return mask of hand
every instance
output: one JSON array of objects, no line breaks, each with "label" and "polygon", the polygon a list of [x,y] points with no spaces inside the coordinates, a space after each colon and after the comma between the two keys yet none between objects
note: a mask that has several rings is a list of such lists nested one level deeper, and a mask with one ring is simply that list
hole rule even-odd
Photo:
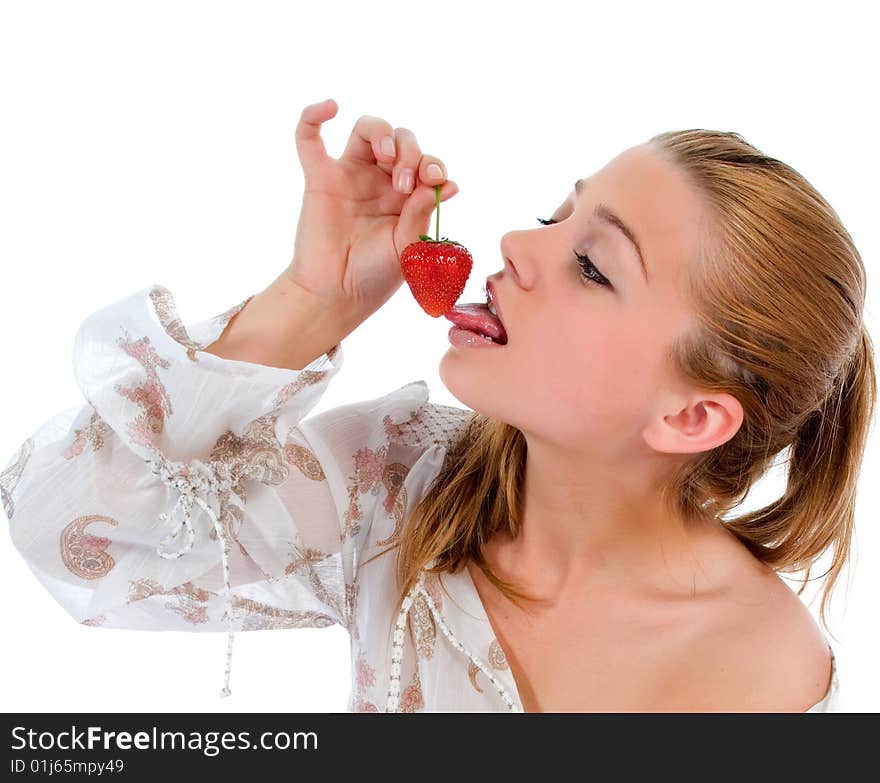
[{"label": "hand", "polygon": [[[335,116],[339,106],[331,99],[305,107],[295,132],[296,146],[306,182],[296,236],[294,256],[285,276],[321,305],[340,314],[348,322],[347,334],[381,307],[404,282],[398,258],[405,247],[429,231],[430,220],[436,205],[435,185],[441,185],[440,200],[445,200],[458,192],[458,186],[446,177],[446,169],[439,157],[423,155],[413,132],[405,128],[394,128],[382,118],[365,115],[357,121],[339,160],[328,157],[320,133],[321,124]],[[398,184],[399,174],[411,171],[410,188]],[[390,136],[394,142],[394,152],[385,151],[382,141]],[[439,176],[427,169],[434,163],[441,168]]]}]

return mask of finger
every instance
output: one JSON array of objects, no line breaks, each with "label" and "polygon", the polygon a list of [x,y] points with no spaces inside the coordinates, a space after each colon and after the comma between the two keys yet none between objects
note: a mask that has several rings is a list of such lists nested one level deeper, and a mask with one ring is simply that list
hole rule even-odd
[{"label": "finger", "polygon": [[[446,167],[438,157],[430,155],[423,155],[419,164],[418,170],[419,181],[432,187],[439,184],[443,184],[447,178]],[[439,172],[434,168],[439,167]]]},{"label": "finger", "polygon": [[[386,121],[378,117],[364,115],[358,119],[353,129],[341,159],[365,163],[382,163],[386,164],[385,170],[389,172],[396,157],[396,148],[392,126]],[[384,146],[386,139],[391,139],[391,145],[395,148],[389,152]]]},{"label": "finger", "polygon": [[326,150],[320,134],[321,124],[333,118],[338,110],[338,106],[332,98],[324,101],[306,106],[303,110],[295,131],[295,142],[298,155],[303,169],[306,174],[327,157]]},{"label": "finger", "polygon": [[[423,184],[419,184],[403,205],[397,225],[396,241],[399,252],[410,243],[418,241],[419,235],[424,234],[433,235],[429,230],[431,219],[436,207],[436,195],[434,187]],[[443,184],[440,191],[440,202],[444,201],[455,195],[459,190],[457,184],[451,180],[446,180]]]},{"label": "finger", "polygon": [[398,155],[392,172],[392,187],[400,193],[411,193],[419,182],[432,186],[444,183],[447,177],[445,167],[438,157],[430,155],[422,155],[418,142],[413,132],[406,128],[396,128],[395,133],[398,149]]},{"label": "finger", "polygon": [[[412,131],[406,128],[400,127],[395,129],[395,138],[397,145],[397,157],[391,173],[392,187],[398,192],[407,194],[412,192],[417,184],[417,174],[422,153],[415,135]],[[380,164],[379,169],[383,168]]]}]

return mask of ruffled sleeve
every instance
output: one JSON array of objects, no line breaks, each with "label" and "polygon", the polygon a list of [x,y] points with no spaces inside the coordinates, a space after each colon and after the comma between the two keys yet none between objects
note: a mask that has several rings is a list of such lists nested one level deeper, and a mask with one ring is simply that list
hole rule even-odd
[{"label": "ruffled sleeve", "polygon": [[[13,543],[43,586],[78,623],[111,628],[229,632],[224,695],[228,695],[232,643],[234,631],[327,626],[336,623],[350,628],[357,559],[375,513],[389,514],[397,487],[387,479],[387,434],[402,422],[415,421],[429,394],[423,381],[412,382],[380,398],[346,405],[302,422],[342,365],[341,342],[300,371],[220,358],[203,351],[252,297],[213,318],[184,327],[169,289],[155,284],[96,311],[83,322],[75,338],[72,364],[86,404],[60,413],[38,428],[10,459],[0,477],[0,489]],[[417,436],[406,454],[411,462],[437,441]]]}]

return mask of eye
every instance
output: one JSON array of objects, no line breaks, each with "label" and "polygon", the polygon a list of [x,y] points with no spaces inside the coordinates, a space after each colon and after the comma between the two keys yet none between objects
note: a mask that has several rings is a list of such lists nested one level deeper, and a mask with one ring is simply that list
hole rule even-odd
[{"label": "eye", "polygon": [[[573,251],[581,268],[581,276],[587,281],[602,286],[611,287],[610,281],[603,276],[587,255],[580,255],[577,251]],[[536,219],[543,225],[550,225],[558,222],[553,219],[544,219],[540,217]]]}]

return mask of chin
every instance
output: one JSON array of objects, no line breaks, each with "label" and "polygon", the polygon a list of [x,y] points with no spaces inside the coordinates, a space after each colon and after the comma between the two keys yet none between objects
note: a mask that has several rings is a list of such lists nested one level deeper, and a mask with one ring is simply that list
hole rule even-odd
[{"label": "chin", "polygon": [[438,373],[442,383],[454,398],[461,404],[477,413],[488,416],[493,416],[491,409],[493,397],[493,390],[488,384],[490,380],[475,378],[473,372],[466,369],[459,369],[448,358],[451,354],[447,352],[441,360],[438,367]]},{"label": "chin", "polygon": [[473,375],[466,370],[461,370],[454,367],[454,349],[450,348],[441,359],[438,368],[439,377],[446,388],[460,403],[476,411],[473,405],[474,378],[466,379],[463,375]]}]

